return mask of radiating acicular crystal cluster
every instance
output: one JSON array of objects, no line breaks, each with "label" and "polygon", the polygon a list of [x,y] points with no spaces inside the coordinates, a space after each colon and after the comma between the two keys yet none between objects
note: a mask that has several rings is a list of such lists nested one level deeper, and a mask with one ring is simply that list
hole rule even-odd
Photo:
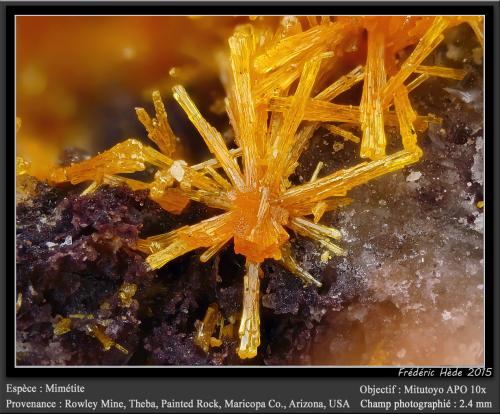
[{"label": "radiating acicular crystal cluster", "polygon": [[[418,133],[427,129],[429,123],[439,123],[439,119],[427,114],[418,114],[412,107],[409,94],[431,76],[460,79],[466,74],[463,70],[422,64],[443,39],[443,32],[451,26],[468,22],[482,43],[482,21],[473,17],[354,17],[308,19],[310,27],[304,28],[296,17],[285,17],[276,31],[251,24],[237,27],[229,42],[229,56],[221,61],[221,76],[226,90],[225,107],[236,138],[229,148],[220,132],[207,122],[184,88],[180,85],[173,88],[173,95],[202,137],[214,158],[193,166],[175,157],[178,140],[170,127],[159,92],[152,93],[157,117],[151,118],[143,108],[136,108],[137,115],[157,149],[145,145],[134,139],[129,139],[86,161],[57,169],[51,175],[51,182],[91,183],[86,194],[103,185],[128,185],[134,190],[149,190],[149,197],[170,213],[181,213],[191,199],[221,210],[219,214],[195,224],[141,240],[136,247],[147,254],[146,261],[151,269],[158,269],[174,259],[191,251],[204,248],[199,260],[206,263],[232,239],[235,252],[246,256],[246,274],[244,278],[243,307],[239,327],[240,346],[237,353],[242,359],[256,356],[260,341],[259,285],[263,275],[260,265],[266,258],[279,261],[306,284],[322,285],[295,261],[289,238],[291,231],[314,240],[333,255],[344,255],[344,249],[337,244],[342,235],[340,231],[320,223],[323,214],[349,202],[346,196],[350,189],[417,162],[423,154],[418,144]],[[321,177],[321,163],[306,183],[294,186],[289,178],[297,168],[300,157],[314,133],[320,126],[346,139],[360,144],[359,153],[364,162]],[[331,82],[325,80],[340,61],[351,39],[366,37],[366,53],[362,64]],[[206,350],[221,343],[212,334],[220,322],[216,305],[211,305],[204,320],[198,327],[197,343]],[[360,105],[348,105],[333,102],[338,96],[362,84]],[[400,149],[388,154],[387,127],[397,127],[401,138]],[[148,183],[121,175],[145,170],[148,165],[156,168],[154,180]],[[126,307],[135,292],[133,286],[123,286],[119,295]],[[71,319],[62,319],[55,330],[61,335],[70,328]],[[101,341],[106,341],[96,327],[91,333]],[[416,45],[403,59],[401,54],[407,47]],[[26,166],[18,160],[18,169],[23,172]]]}]

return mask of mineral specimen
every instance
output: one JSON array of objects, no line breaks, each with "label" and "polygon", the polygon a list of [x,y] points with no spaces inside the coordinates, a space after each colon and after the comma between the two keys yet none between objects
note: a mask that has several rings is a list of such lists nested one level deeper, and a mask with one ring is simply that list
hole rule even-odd
[{"label": "mineral specimen", "polygon": [[[148,197],[170,213],[181,214],[192,200],[218,211],[212,217],[143,239],[131,238],[127,249],[137,249],[147,254],[148,273],[193,250],[204,248],[199,260],[207,263],[232,240],[234,251],[244,256],[246,273],[243,279],[243,302],[238,332],[240,340],[238,354],[242,359],[255,357],[261,341],[260,286],[263,274],[261,266],[268,258],[278,261],[304,284],[322,288],[322,281],[313,276],[297,259],[290,242],[290,232],[309,238],[333,255],[344,256],[346,251],[335,243],[342,238],[342,231],[319,222],[324,214],[350,202],[346,197],[349,190],[418,162],[423,154],[417,134],[441,122],[433,115],[419,115],[413,106],[409,94],[431,77],[461,80],[466,72],[460,69],[424,64],[425,60],[443,40],[446,29],[467,21],[482,41],[479,19],[451,17],[393,18],[356,17],[331,20],[326,18],[304,31],[298,18],[284,18],[277,30],[250,24],[238,26],[229,40],[229,57],[220,63],[226,92],[225,107],[234,132],[235,148],[229,149],[221,133],[205,119],[185,89],[179,85],[173,87],[173,96],[200,134],[214,159],[190,166],[184,160],[174,159],[179,141],[171,129],[159,92],[152,93],[157,118],[151,118],[143,108],[136,108],[137,116],[159,151],[134,139],[129,139],[90,159],[57,169],[49,176],[52,184],[92,182],[83,194],[92,195],[102,186],[128,185],[132,190],[148,191]],[[292,177],[300,166],[301,157],[319,126],[355,144],[360,143],[359,156],[368,160],[320,176],[324,163],[318,163],[308,182],[297,184]],[[216,304],[209,307],[193,341],[206,351],[223,343],[213,336],[216,326],[220,326],[221,338],[224,323]],[[351,71],[339,75],[335,66],[349,47],[359,48],[366,32],[366,53]],[[126,350],[103,332],[100,325],[90,319],[85,326],[89,334],[97,338],[106,350],[114,346]],[[138,285],[128,282],[117,288],[117,296],[124,311],[132,306]],[[330,102],[341,96],[352,92],[362,82],[361,96],[357,105]],[[156,169],[153,181],[148,183],[123,175],[144,171],[149,165]],[[54,327],[57,336],[71,332],[71,319],[63,318]],[[154,333],[159,336],[164,331],[183,344],[186,337],[177,334],[166,324]],[[389,143],[388,130],[398,129],[401,144]],[[397,57],[410,45],[416,46],[401,62]],[[275,300],[267,293],[265,303],[270,308],[276,308]],[[22,161],[18,161],[18,175],[27,171]],[[359,44],[347,46],[353,35]],[[353,132],[354,128],[362,132],[359,139]],[[147,343],[151,350],[156,337]],[[321,262],[329,260],[322,254]]]}]

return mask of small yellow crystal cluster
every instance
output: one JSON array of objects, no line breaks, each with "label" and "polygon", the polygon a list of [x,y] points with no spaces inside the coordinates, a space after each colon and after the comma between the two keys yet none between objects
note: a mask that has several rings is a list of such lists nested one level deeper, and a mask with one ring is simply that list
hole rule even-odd
[{"label": "small yellow crystal cluster", "polygon": [[[97,339],[101,344],[104,351],[108,351],[113,348],[115,348],[126,355],[130,352],[106,334],[106,326],[109,325],[110,319],[104,318],[90,314],[84,314],[78,313],[62,317],[58,316],[53,323],[53,329],[54,335],[59,336],[65,335],[76,328]],[[137,290],[137,284],[124,282],[120,287],[117,293],[118,298],[120,302],[120,306],[129,309],[135,299],[133,298]],[[102,303],[98,312],[102,316],[109,308],[110,304],[106,301]],[[18,301],[22,300],[22,296]]]},{"label": "small yellow crystal cluster", "polygon": [[[224,338],[233,338],[233,327],[234,321],[232,317],[229,318],[229,323],[225,323],[225,320],[220,311],[217,304],[213,303],[208,307],[205,315],[203,321],[196,321],[195,326],[197,333],[194,339],[195,343],[207,353],[211,347],[220,347]],[[219,330],[217,337],[213,336],[218,326]]]},{"label": "small yellow crystal cluster", "polygon": [[[158,269],[174,259],[196,249],[205,248],[199,259],[205,263],[232,239],[235,252],[246,256],[246,274],[244,278],[243,307],[239,328],[240,343],[238,353],[241,358],[254,358],[260,343],[259,288],[262,272],[259,265],[268,258],[279,261],[306,284],[322,285],[296,262],[289,241],[291,231],[316,241],[334,255],[346,254],[335,242],[341,238],[341,231],[319,223],[323,213],[347,202],[345,197],[349,189],[418,161],[423,153],[417,144],[417,132],[425,130],[429,122],[440,122],[435,117],[415,114],[408,94],[432,75],[460,80],[465,74],[462,70],[423,65],[423,61],[443,39],[443,32],[452,25],[468,22],[482,41],[481,19],[472,17],[378,17],[308,18],[309,28],[303,28],[299,18],[285,17],[276,31],[253,24],[238,26],[229,40],[229,57],[221,60],[222,77],[227,94],[225,105],[235,136],[234,148],[229,149],[220,133],[207,122],[182,86],[173,87],[173,95],[203,138],[215,158],[193,166],[173,158],[178,140],[169,125],[166,112],[158,92],[152,94],[157,117],[152,119],[143,108],[136,109],[137,115],[160,152],[131,138],[89,160],[53,171],[51,178],[54,183],[92,181],[87,193],[102,184],[115,185],[125,184],[134,189],[148,189],[151,198],[168,211],[179,214],[191,199],[221,210],[221,214],[192,225],[141,240],[137,247],[148,254],[146,261],[152,269]],[[307,184],[293,185],[289,179],[315,130],[321,125],[348,140],[360,143],[360,156],[369,160],[350,168],[340,170],[319,178],[321,163]],[[366,39],[366,52],[362,64],[329,85],[323,84],[353,39]],[[220,343],[212,335],[217,324],[218,310],[214,304],[198,327],[197,343],[206,350]],[[331,100],[363,81],[361,101],[358,106],[337,104]],[[386,154],[387,126],[399,127],[403,149],[391,154]],[[119,175],[144,170],[148,164],[157,167],[153,182],[145,183]],[[415,48],[403,62],[398,61],[396,53],[415,43]],[[357,128],[361,131],[361,139],[351,131]]]}]

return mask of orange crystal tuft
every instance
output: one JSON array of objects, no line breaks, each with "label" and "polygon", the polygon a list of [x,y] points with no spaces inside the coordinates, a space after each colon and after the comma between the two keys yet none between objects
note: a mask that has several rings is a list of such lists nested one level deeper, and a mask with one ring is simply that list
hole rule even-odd
[{"label": "orange crystal tuft", "polygon": [[[206,262],[233,238],[235,252],[246,256],[246,274],[244,278],[243,307],[239,329],[240,345],[237,352],[240,358],[254,358],[260,343],[259,288],[261,275],[260,263],[271,258],[279,261],[306,284],[322,285],[295,261],[289,241],[291,231],[314,240],[327,250],[323,257],[347,254],[334,242],[342,237],[340,231],[319,223],[323,214],[350,202],[345,196],[350,189],[419,161],[422,152],[418,145],[418,132],[424,131],[430,122],[440,122],[433,115],[419,116],[412,107],[409,93],[432,76],[460,79],[466,74],[463,70],[421,65],[443,38],[443,32],[449,27],[465,22],[471,26],[481,43],[483,34],[481,17],[363,17],[317,18],[309,15],[306,31],[297,18],[285,17],[277,30],[250,24],[237,27],[229,42],[229,58],[220,60],[223,82],[226,89],[226,110],[235,135],[236,148],[229,149],[222,135],[203,116],[184,88],[180,85],[173,87],[173,95],[200,134],[215,158],[194,166],[171,158],[177,139],[170,128],[159,92],[153,95],[157,119],[151,119],[144,109],[137,109],[137,114],[159,151],[130,139],[87,161],[53,171],[53,182],[72,182],[93,181],[88,192],[103,183],[112,185],[125,184],[134,189],[148,189],[150,198],[169,211],[179,214],[191,199],[224,211],[215,217],[137,242],[137,248],[148,254],[146,261],[152,269],[158,269],[174,259],[198,248],[205,248],[199,260]],[[321,164],[308,182],[293,186],[289,179],[315,131],[320,126],[360,146],[360,156],[369,160],[321,177]],[[199,345],[206,349],[221,342],[211,336],[216,324],[216,307],[208,310],[197,337]],[[348,105],[331,102],[338,96],[362,82],[363,90],[360,105]],[[399,128],[403,149],[386,155],[386,126]],[[143,183],[119,175],[146,169],[146,163],[158,169],[153,182]],[[90,332],[108,349],[115,343],[96,326]],[[348,73],[337,76],[344,58],[355,68]],[[407,58],[400,63],[396,55],[409,46],[416,46]],[[351,132],[352,128],[361,130],[361,139]],[[327,86],[325,79],[336,78],[335,82]]]},{"label": "orange crystal tuft", "polygon": [[259,264],[268,258],[272,258],[277,260],[281,259],[281,246],[289,237],[288,233],[283,226],[288,222],[288,211],[280,207],[277,201],[269,191],[269,187],[261,187],[259,191],[253,191],[246,193],[237,193],[233,206],[237,214],[234,227],[234,244],[235,252],[245,255],[248,259]]}]

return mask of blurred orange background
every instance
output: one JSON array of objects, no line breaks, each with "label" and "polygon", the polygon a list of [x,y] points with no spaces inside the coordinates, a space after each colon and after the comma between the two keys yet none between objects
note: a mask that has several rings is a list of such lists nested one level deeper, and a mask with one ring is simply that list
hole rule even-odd
[{"label": "blurred orange background", "polygon": [[18,16],[16,20],[16,115],[22,119],[22,125],[17,137],[17,154],[31,162],[34,175],[42,178],[50,166],[55,165],[63,147],[77,146],[92,152],[102,150],[134,133],[144,134],[135,117],[134,108],[150,101],[152,89],[159,89],[165,97],[169,95],[172,84],[190,81],[202,82],[204,78],[217,78],[217,69],[214,58],[216,51],[224,46],[235,25],[249,19],[242,17],[218,17],[202,18],[182,16]]}]

